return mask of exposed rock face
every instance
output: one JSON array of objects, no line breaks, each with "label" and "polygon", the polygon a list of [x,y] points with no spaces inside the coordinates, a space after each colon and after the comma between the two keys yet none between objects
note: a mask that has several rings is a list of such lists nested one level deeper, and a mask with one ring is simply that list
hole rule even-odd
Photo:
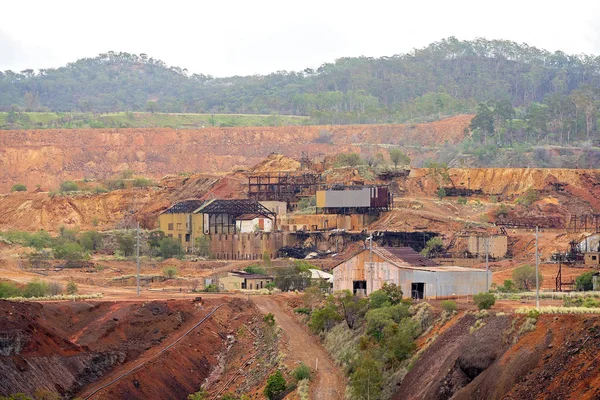
[{"label": "exposed rock face", "polygon": [[[127,169],[156,178],[172,173],[200,171],[204,172],[227,171],[240,167],[248,167],[254,165],[273,152],[299,157],[302,151],[326,154],[360,150],[359,145],[365,143],[376,143],[430,145],[439,143],[460,141],[465,135],[464,130],[473,116],[467,115],[427,124],[405,125],[373,125],[339,126],[208,128],[197,130],[151,129],[91,129],[19,131],[3,131],[0,137],[0,192],[7,192],[14,183],[23,183],[31,190],[40,185],[45,189],[55,189],[60,182],[68,179],[105,178]],[[313,143],[323,129],[332,132],[332,144]]]}]

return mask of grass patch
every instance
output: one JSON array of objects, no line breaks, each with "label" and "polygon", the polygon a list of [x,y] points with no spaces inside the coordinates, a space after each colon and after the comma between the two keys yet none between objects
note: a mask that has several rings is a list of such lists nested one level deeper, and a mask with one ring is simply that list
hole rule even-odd
[{"label": "grass patch", "polygon": [[[600,314],[600,308],[571,307],[564,307],[549,306],[545,307],[541,307],[539,310],[539,314]],[[529,314],[533,308],[529,307],[523,307],[515,310],[515,314]]]}]

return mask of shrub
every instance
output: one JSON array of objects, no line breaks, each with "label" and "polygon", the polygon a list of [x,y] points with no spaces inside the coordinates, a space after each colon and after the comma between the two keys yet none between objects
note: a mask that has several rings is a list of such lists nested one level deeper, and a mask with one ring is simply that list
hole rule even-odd
[{"label": "shrub", "polygon": [[253,264],[245,268],[244,269],[245,272],[252,274],[262,275],[266,275],[267,273],[265,269],[258,265]]},{"label": "shrub", "polygon": [[209,398],[209,393],[203,388],[200,389],[200,390],[194,393],[188,395],[187,399],[190,400],[205,400]]},{"label": "shrub", "polygon": [[482,292],[474,296],[474,302],[477,306],[479,310],[485,310],[489,309],[494,305],[496,300],[494,295],[491,293]]},{"label": "shrub", "polygon": [[593,290],[593,272],[586,272],[576,278],[576,290],[583,291],[588,291]]},{"label": "shrub", "polygon": [[355,153],[339,153],[336,159],[336,166],[345,167],[343,166],[354,167],[364,163],[362,159],[359,154]]},{"label": "shrub", "polygon": [[80,235],[79,242],[84,249],[88,251],[96,251],[102,248],[103,239],[101,233],[94,231],[87,231]]},{"label": "shrub", "polygon": [[516,200],[517,204],[520,204],[524,206],[528,206],[532,204],[538,200],[538,196],[536,192],[532,187],[528,188],[526,192]]},{"label": "shrub", "polygon": [[217,292],[219,291],[217,286],[213,284],[209,284],[204,288],[204,292]]},{"label": "shrub", "polygon": [[391,162],[393,163],[395,168],[397,168],[398,164],[402,164],[409,165],[410,163],[410,159],[402,150],[398,149],[390,149],[389,152]]},{"label": "shrub", "polygon": [[436,196],[438,197],[440,201],[445,197],[447,196],[447,194],[445,188],[440,186],[437,190],[436,192]]},{"label": "shrub", "polygon": [[311,379],[311,371],[309,367],[303,363],[302,362],[299,366],[292,371],[292,375],[296,381],[300,381],[304,379]]},{"label": "shrub", "polygon": [[370,308],[373,309],[390,306],[389,298],[387,294],[381,290],[376,290],[371,293],[369,297]]},{"label": "shrub", "polygon": [[24,184],[14,184],[11,188],[11,192],[24,192],[28,190]]},{"label": "shrub", "polygon": [[78,243],[70,242],[65,242],[65,243],[57,245],[53,248],[54,256],[56,259],[72,261],[76,261],[85,259],[87,255],[84,252],[83,248]]},{"label": "shrub", "polygon": [[123,256],[132,256],[134,252],[135,248],[135,237],[131,234],[124,234],[117,236],[116,240],[119,249]]},{"label": "shrub", "polygon": [[276,372],[268,377],[266,386],[264,390],[264,395],[269,399],[275,399],[286,390],[286,383],[285,379],[280,371],[276,371]]},{"label": "shrub", "polygon": [[[535,289],[536,279],[536,274],[535,267],[531,265],[524,265],[519,267],[514,270],[512,275],[515,283],[518,288],[524,290],[529,291]],[[538,277],[539,285],[542,286],[543,276],[539,272]]]},{"label": "shrub", "polygon": [[185,253],[181,244],[178,240],[169,237],[165,237],[159,240],[159,255],[165,259],[174,257],[179,258]]},{"label": "shrub", "polygon": [[25,288],[23,292],[23,296],[27,298],[36,297],[43,297],[49,294],[49,285],[45,282],[36,279],[28,283]]},{"label": "shrub", "polygon": [[497,217],[506,217],[509,213],[510,209],[505,204],[501,204],[495,211],[496,218]]},{"label": "shrub", "polygon": [[338,312],[333,305],[329,304],[321,309],[315,310],[312,314],[309,324],[310,329],[315,333],[319,333],[323,331],[327,331],[331,329],[334,325],[342,320],[342,316]]},{"label": "shrub", "polygon": [[350,386],[353,394],[356,398],[376,400],[381,398],[381,392],[383,380],[382,371],[382,365],[370,357],[369,356],[360,358],[356,364],[353,372],[350,377]]},{"label": "shrub", "polygon": [[263,318],[263,320],[266,324],[270,326],[274,326],[275,325],[275,321],[274,316],[272,313],[267,313]]},{"label": "shrub", "polygon": [[503,285],[498,288],[498,291],[503,292],[512,293],[510,292],[514,292],[518,289],[517,288],[513,281],[509,279],[506,280],[505,279]]},{"label": "shrub", "polygon": [[106,182],[106,185],[109,190],[116,190],[125,189],[126,187],[125,181],[122,179],[117,179],[113,180],[110,180]]},{"label": "shrub", "polygon": [[22,296],[22,291],[15,283],[7,281],[0,281],[0,298],[4,298],[17,297]]},{"label": "shrub", "polygon": [[307,307],[299,307],[294,310],[295,313],[309,315],[311,314],[311,308]]},{"label": "shrub", "polygon": [[55,296],[60,294],[63,290],[63,288],[61,284],[57,282],[51,282],[48,286],[48,288],[50,296]]},{"label": "shrub", "polygon": [[77,191],[79,190],[78,186],[75,182],[71,181],[64,181],[66,182],[62,182],[60,185],[59,191],[64,193],[65,192],[72,192]]},{"label": "shrub", "polygon": [[457,202],[459,204],[463,205],[467,204],[467,200],[466,197],[458,197]]},{"label": "shrub", "polygon": [[454,301],[449,300],[445,300],[441,302],[442,309],[448,312],[455,312],[457,309],[457,303]]},{"label": "shrub", "polygon": [[442,238],[435,236],[437,237],[430,238],[427,242],[425,247],[421,252],[422,256],[428,257],[433,255],[438,254],[444,250],[443,242]]},{"label": "shrub", "polygon": [[318,137],[313,140],[313,143],[328,144],[332,144],[333,142],[332,143],[333,134],[327,130],[323,129],[321,129],[320,131],[319,129],[319,133]]},{"label": "shrub", "polygon": [[132,183],[133,187],[147,187],[152,185],[153,183],[151,180],[143,177],[137,177],[139,178],[135,178]]},{"label": "shrub", "polygon": [[66,286],[66,288],[67,294],[72,295],[76,294],[78,290],[78,287],[76,283],[71,279],[70,279]]},{"label": "shrub", "polygon": [[177,274],[178,271],[177,270],[175,267],[169,266],[170,267],[166,267],[163,269],[163,273],[166,278],[170,279],[174,278]]}]

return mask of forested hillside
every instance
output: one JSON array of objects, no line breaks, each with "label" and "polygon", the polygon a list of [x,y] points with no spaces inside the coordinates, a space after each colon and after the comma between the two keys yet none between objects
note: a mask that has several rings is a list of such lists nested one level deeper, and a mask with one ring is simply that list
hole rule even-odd
[{"label": "forested hillside", "polygon": [[141,111],[243,113],[312,115],[322,122],[400,122],[420,117],[473,111],[479,102],[506,100],[516,107],[526,106],[532,102],[541,102],[550,94],[568,94],[587,85],[597,88],[600,84],[600,58],[582,55],[574,56],[558,52],[553,53],[510,41],[493,41],[485,40],[465,41],[449,38],[410,53],[378,58],[344,58],[323,65],[316,70],[308,69],[298,72],[281,71],[265,76],[255,76],[219,78],[198,74],[188,74],[187,70],[168,66],[161,61],[142,55],[110,52],[94,58],[82,59],[61,68],[0,73],[0,108],[5,112],[15,105],[28,110],[73,111]]}]

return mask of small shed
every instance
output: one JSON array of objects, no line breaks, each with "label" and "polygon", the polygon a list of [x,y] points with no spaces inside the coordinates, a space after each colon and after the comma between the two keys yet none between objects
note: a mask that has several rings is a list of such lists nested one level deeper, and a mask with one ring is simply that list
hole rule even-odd
[{"label": "small shed", "polygon": [[367,295],[381,288],[384,283],[393,283],[400,286],[405,296],[415,299],[436,298],[450,298],[468,295],[472,295],[489,290],[489,286],[492,281],[492,272],[478,269],[453,266],[439,266],[410,248],[405,247],[393,248],[373,247],[372,251],[366,248],[333,268],[334,282],[334,291],[349,290],[358,295]]},{"label": "small shed", "polygon": [[600,264],[600,252],[587,252],[585,253],[584,254],[584,264],[588,266],[599,266]]},{"label": "small shed", "polygon": [[235,272],[230,272],[225,276],[218,278],[219,289],[227,291],[244,290],[258,290],[266,288],[267,284],[273,282],[273,277],[264,275],[252,274],[241,271],[233,271]]}]

